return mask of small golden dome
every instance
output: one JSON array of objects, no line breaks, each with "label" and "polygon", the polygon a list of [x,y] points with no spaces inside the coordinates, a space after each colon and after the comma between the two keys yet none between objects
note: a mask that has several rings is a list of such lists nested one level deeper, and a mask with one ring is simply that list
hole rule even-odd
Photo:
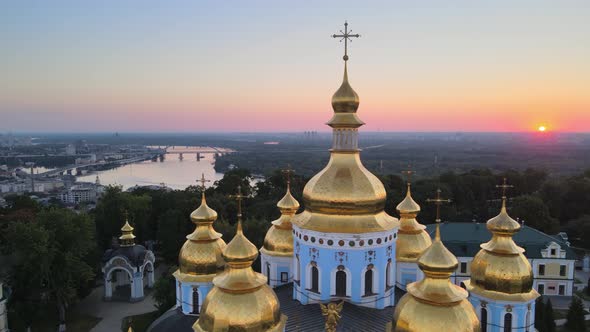
[{"label": "small golden dome", "polygon": [[277,220],[273,221],[271,226],[266,235],[264,241],[263,246],[260,251],[266,254],[274,256],[293,256],[293,235],[291,219],[299,207],[299,202],[291,195],[290,186],[288,183],[287,188],[287,192],[283,198],[279,201],[277,205],[281,211],[281,215]]},{"label": "small golden dome", "polygon": [[332,119],[327,124],[333,127],[344,127],[357,128],[365,124],[357,117],[356,113],[360,103],[358,95],[349,84],[347,70],[347,61],[345,65],[343,81],[340,87],[334,94],[331,101],[334,112]]},{"label": "small golden dome", "polygon": [[404,332],[425,332],[446,330],[459,331],[479,331],[479,322],[472,306],[467,299],[468,293],[458,286],[450,283],[450,277],[458,265],[458,261],[443,244],[440,238],[439,224],[437,224],[435,240],[432,244],[422,255],[418,261],[420,269],[424,272],[424,279],[407,285],[407,292],[398,303],[394,312],[395,331]]},{"label": "small golden dome", "polygon": [[396,208],[400,214],[401,215],[407,214],[409,215],[413,215],[414,218],[420,211],[420,207],[413,199],[411,195],[411,185],[408,181],[407,186],[407,192],[405,198],[398,204]]},{"label": "small golden dome", "polygon": [[355,92],[349,83],[348,79],[347,68],[347,62],[345,62],[345,65],[343,81],[340,87],[334,94],[332,98],[332,105],[334,112],[341,113],[352,113],[356,112],[358,108],[360,103],[358,94]]},{"label": "small golden dome", "polygon": [[179,276],[196,281],[212,280],[214,276],[224,270],[225,262],[222,257],[222,251],[226,246],[225,242],[221,239],[221,234],[216,232],[213,227],[213,223],[217,218],[217,213],[212,209],[207,206],[204,192],[202,195],[201,205],[194,211],[190,215],[192,222],[196,224],[194,232],[188,235],[186,241],[180,251],[179,256]]},{"label": "small golden dome", "polygon": [[469,291],[492,299],[512,301],[526,301],[537,298],[539,294],[533,288],[533,275],[531,265],[523,253],[524,249],[517,246],[512,237],[520,228],[519,224],[508,215],[506,209],[506,198],[503,196],[501,213],[487,222],[487,227],[492,233],[492,239],[488,242],[481,245],[482,250],[477,253],[471,264],[471,279],[465,283]]},{"label": "small golden dome", "polygon": [[213,279],[214,286],[205,299],[199,318],[193,326],[194,332],[233,331],[262,331],[277,332],[285,330],[286,316],[281,315],[279,301],[273,290],[268,286],[266,277],[259,273],[254,272],[251,266],[257,255],[256,247],[243,235],[241,220],[239,220],[236,235],[223,251],[223,256],[227,261],[227,267],[225,271]]},{"label": "small golden dome", "polygon": [[411,194],[410,183],[407,183],[407,195],[402,202],[398,204],[397,209],[400,213],[400,229],[399,227],[396,249],[396,260],[402,262],[416,262],[417,260],[427,248],[431,246],[432,242],[430,237],[425,230],[425,226],[418,223],[416,217],[421,207],[412,199]]},{"label": "small golden dome", "polygon": [[290,191],[290,184],[287,184],[287,191],[286,193],[281,200],[277,203],[277,207],[284,213],[296,213],[300,206],[299,202],[293,197]]},{"label": "small golden dome", "polygon": [[227,263],[234,262],[245,262],[254,261],[258,255],[258,251],[255,245],[250,242],[243,233],[242,224],[240,219],[238,222],[236,235],[234,237],[226,247],[223,251],[222,255],[224,259]]},{"label": "small golden dome", "polygon": [[196,210],[192,212],[190,216],[191,220],[195,223],[203,221],[203,222],[210,221],[215,221],[217,218],[217,212],[209,207],[206,203],[205,193],[203,190],[201,204]]},{"label": "small golden dome", "polygon": [[125,247],[126,246],[131,246],[135,245],[134,239],[137,237],[133,234],[133,232],[134,228],[130,225],[128,221],[128,217],[126,217],[126,220],[124,225],[121,229],[122,234],[119,238],[120,242],[121,241],[120,245]]}]

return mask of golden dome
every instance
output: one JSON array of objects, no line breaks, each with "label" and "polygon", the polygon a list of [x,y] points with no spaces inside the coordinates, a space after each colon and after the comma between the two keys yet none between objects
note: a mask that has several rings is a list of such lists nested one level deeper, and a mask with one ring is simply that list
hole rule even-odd
[{"label": "golden dome", "polygon": [[120,242],[120,245],[124,247],[127,246],[131,246],[135,245],[134,239],[137,237],[133,234],[133,232],[134,228],[130,225],[128,221],[128,217],[126,215],[126,220],[124,225],[121,229],[122,234],[119,238]]},{"label": "golden dome", "polygon": [[328,123],[334,130],[334,143],[328,165],[311,179],[306,185],[303,192],[303,197],[305,204],[305,210],[293,218],[292,222],[299,227],[320,232],[343,233],[357,233],[378,232],[391,230],[399,225],[397,219],[384,213],[386,191],[380,180],[362,165],[360,158],[357,133],[358,129],[364,123],[355,115],[359,104],[358,97],[348,82],[347,65],[345,61],[344,78],[342,84],[332,99],[332,103],[334,110],[334,116]]},{"label": "golden dome", "polygon": [[281,216],[277,220],[273,221],[271,226],[266,235],[264,241],[263,246],[260,251],[266,254],[274,256],[293,256],[293,235],[291,219],[293,217],[300,205],[291,194],[289,183],[287,186],[287,192],[283,198],[277,204],[281,212]]},{"label": "golden dome", "polygon": [[237,233],[222,253],[227,262],[227,266],[224,272],[213,279],[214,286],[204,301],[199,318],[193,326],[193,330],[197,332],[228,331],[270,331],[275,332],[283,331],[286,323],[286,316],[281,315],[279,302],[275,293],[267,284],[267,278],[261,274],[254,272],[251,266],[257,255],[256,247],[243,235],[241,220],[238,220]]},{"label": "golden dome", "polygon": [[201,205],[194,211],[190,215],[192,222],[196,224],[194,232],[188,235],[186,241],[180,251],[179,256],[179,270],[177,276],[184,280],[201,281],[209,281],[224,269],[225,263],[222,257],[222,251],[226,245],[222,239],[221,234],[216,232],[213,227],[213,223],[217,218],[217,213],[207,205],[204,192],[202,198]]},{"label": "golden dome", "polygon": [[347,61],[345,65],[343,81],[340,87],[334,94],[331,101],[334,114],[331,120],[327,124],[333,127],[347,127],[356,128],[362,126],[364,123],[357,117],[356,112],[360,104],[359,97],[350,85],[348,80],[347,67]]},{"label": "golden dome", "polygon": [[400,229],[399,227],[396,249],[396,260],[402,262],[416,262],[420,256],[432,243],[431,238],[425,230],[425,226],[418,223],[416,217],[421,207],[414,201],[411,195],[411,186],[409,182],[407,185],[407,194],[403,201],[396,206],[400,214]]},{"label": "golden dome", "polygon": [[510,301],[528,301],[536,298],[540,295],[533,288],[533,275],[531,265],[523,253],[524,249],[517,246],[512,237],[520,228],[519,224],[508,215],[506,209],[506,197],[502,197],[501,213],[487,222],[487,227],[492,233],[492,239],[488,242],[481,245],[482,250],[477,253],[471,264],[471,279],[465,283],[469,291],[488,298]]},{"label": "golden dome", "polygon": [[379,179],[367,170],[361,163],[359,153],[343,153],[332,151],[331,157],[327,166],[310,180],[306,185],[303,192],[303,198],[307,209],[293,218],[293,223],[302,228],[323,232],[346,233],[355,233],[376,232],[390,230],[399,225],[397,219],[386,214],[383,210],[385,205],[386,195],[385,189]]},{"label": "golden dome", "polygon": [[394,317],[395,331],[404,332],[424,332],[448,330],[464,332],[473,331],[479,331],[479,322],[472,305],[467,299],[468,295],[466,291],[450,282],[450,277],[459,264],[456,257],[445,247],[440,238],[439,224],[437,224],[435,240],[432,244],[422,255],[418,261],[419,267],[424,273],[424,279],[407,285],[407,294],[403,296],[395,308]]}]

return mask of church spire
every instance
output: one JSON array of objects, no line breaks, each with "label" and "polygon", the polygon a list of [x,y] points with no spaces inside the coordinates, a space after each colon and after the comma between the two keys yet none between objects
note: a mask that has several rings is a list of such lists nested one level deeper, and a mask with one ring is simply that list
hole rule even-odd
[{"label": "church spire", "polygon": [[213,279],[214,288],[208,294],[203,305],[199,318],[193,326],[194,332],[233,331],[259,331],[276,332],[285,330],[286,316],[281,315],[279,302],[275,294],[267,284],[267,278],[252,269],[252,265],[258,255],[258,250],[244,235],[242,227],[242,201],[245,197],[238,186],[238,193],[229,197],[236,199],[238,204],[238,219],[235,235],[222,252],[222,256],[227,264],[225,271]]},{"label": "church spire", "polygon": [[129,224],[128,216],[128,212],[126,210],[125,215],[125,223],[121,229],[122,234],[119,238],[121,247],[125,247],[130,246],[134,246],[135,244],[134,240],[136,236],[133,233],[134,228]]},{"label": "church spire", "polygon": [[464,332],[479,331],[479,322],[472,306],[467,300],[468,295],[466,291],[450,282],[450,278],[458,266],[458,260],[443,244],[440,233],[440,205],[451,200],[441,198],[441,192],[438,188],[436,198],[426,200],[435,204],[437,209],[435,238],[431,246],[418,258],[418,264],[424,275],[423,279],[407,286],[407,294],[402,297],[397,306],[394,313],[395,330],[400,332],[437,331],[444,327],[450,330]]}]

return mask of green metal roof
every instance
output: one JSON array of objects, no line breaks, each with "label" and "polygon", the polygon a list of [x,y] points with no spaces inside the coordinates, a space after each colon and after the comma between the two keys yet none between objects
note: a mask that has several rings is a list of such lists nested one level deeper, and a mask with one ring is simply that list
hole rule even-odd
[{"label": "green metal roof", "polygon": [[[457,257],[474,257],[480,249],[481,244],[489,241],[492,235],[486,227],[486,223],[467,223],[445,222],[440,225],[442,240],[447,248]],[[566,259],[575,260],[576,258],[574,251],[562,240],[557,236],[552,236],[525,225],[513,237],[516,244],[525,249],[525,255],[531,259],[543,258],[541,255],[541,250],[546,249],[549,242],[555,242],[560,245],[562,249],[566,251]],[[434,238],[435,224],[427,224],[427,232]]]}]

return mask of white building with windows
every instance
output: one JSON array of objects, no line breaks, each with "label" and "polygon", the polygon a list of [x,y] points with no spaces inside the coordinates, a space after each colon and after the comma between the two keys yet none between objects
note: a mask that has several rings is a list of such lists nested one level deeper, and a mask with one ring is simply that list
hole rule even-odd
[{"label": "white building with windows", "polygon": [[[562,237],[549,235],[526,225],[521,225],[521,229],[513,237],[515,243],[525,250],[524,254],[530,263],[533,274],[533,288],[543,295],[572,296],[574,288],[574,265],[576,258],[574,251]],[[473,258],[480,249],[480,244],[488,241],[492,236],[483,223],[460,223],[446,222],[441,225],[441,231],[446,245],[459,261],[459,265],[451,279],[455,284],[460,285],[471,277],[471,266]],[[432,237],[434,233],[434,224],[427,225],[427,231]]]}]

